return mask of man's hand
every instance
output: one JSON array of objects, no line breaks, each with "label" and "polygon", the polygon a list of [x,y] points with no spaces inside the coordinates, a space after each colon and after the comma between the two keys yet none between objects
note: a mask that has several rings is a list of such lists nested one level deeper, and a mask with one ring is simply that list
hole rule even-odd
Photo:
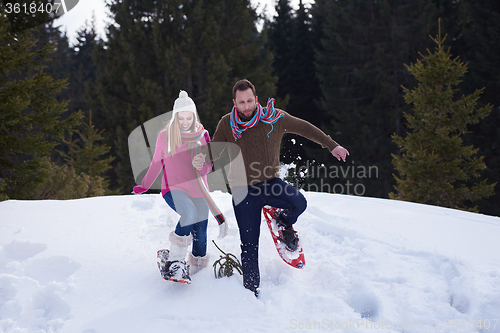
[{"label": "man's hand", "polygon": [[346,159],[346,156],[351,154],[343,147],[341,146],[337,146],[331,151],[332,155],[338,159],[340,161],[341,158],[345,163]]},{"label": "man's hand", "polygon": [[193,157],[192,163],[193,167],[194,167],[198,170],[201,170],[203,167],[205,163],[206,154],[200,153]]}]

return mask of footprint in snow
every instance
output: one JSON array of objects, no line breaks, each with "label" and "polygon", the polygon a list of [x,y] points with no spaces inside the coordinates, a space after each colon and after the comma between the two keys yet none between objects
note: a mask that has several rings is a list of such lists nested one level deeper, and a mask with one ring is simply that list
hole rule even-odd
[{"label": "footprint in snow", "polygon": [[354,311],[360,314],[362,318],[371,319],[371,320],[375,319],[378,315],[380,311],[380,302],[376,296],[372,293],[368,291],[362,289],[360,290],[351,291],[348,304],[352,307]]},{"label": "footprint in snow", "polygon": [[141,211],[151,210],[154,206],[154,201],[149,198],[135,198],[135,199],[132,203],[131,207],[136,210]]},{"label": "footprint in snow", "polygon": [[[65,321],[71,316],[71,307],[64,299],[67,285],[50,282],[63,282],[82,266],[78,263],[65,256],[56,256],[45,258],[32,258],[47,249],[47,245],[23,240],[15,240],[10,243],[0,246],[0,332],[7,328],[4,324],[8,324],[8,332],[12,328],[17,331],[35,332],[55,332],[60,331]],[[4,270],[8,270],[8,274],[1,274]]]},{"label": "footprint in snow", "polygon": [[450,306],[451,306],[459,312],[463,314],[467,313],[470,309],[470,303],[469,294],[468,290],[470,290],[469,282],[466,277],[462,275],[457,267],[453,262],[448,259],[444,258],[436,261],[436,265],[448,285],[449,301]]},{"label": "footprint in snow", "polygon": [[26,276],[28,276],[36,280],[42,285],[46,285],[52,281],[59,282],[63,282],[80,268],[82,265],[65,256],[52,256],[54,257],[43,258],[34,260],[26,264],[25,271]]},{"label": "footprint in snow", "polygon": [[15,279],[10,276],[4,275],[6,276],[0,276],[0,308],[2,308],[5,303],[13,299],[17,293],[17,287],[16,289]]},{"label": "footprint in snow", "polygon": [[[72,308],[64,299],[65,287],[55,283],[42,286],[36,280],[28,278],[25,276],[18,276],[11,274],[0,275],[0,332],[15,332],[58,332],[70,317]],[[1,326],[6,323],[8,326]]]},{"label": "footprint in snow", "polygon": [[44,251],[47,249],[47,245],[39,243],[34,243],[27,241],[14,240],[10,243],[2,246],[4,255],[6,258],[15,260],[20,261],[28,259],[34,256],[39,253]]}]

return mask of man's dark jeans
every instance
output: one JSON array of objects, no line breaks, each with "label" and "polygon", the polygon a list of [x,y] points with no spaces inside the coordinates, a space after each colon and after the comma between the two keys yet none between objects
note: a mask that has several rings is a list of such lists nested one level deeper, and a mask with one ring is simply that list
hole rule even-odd
[{"label": "man's dark jeans", "polygon": [[233,206],[240,233],[241,247],[242,252],[241,256],[243,272],[243,281],[244,287],[255,292],[260,284],[260,276],[258,262],[258,250],[260,231],[262,208],[267,205],[284,209],[286,216],[286,221],[291,225],[295,223],[300,214],[302,214],[306,208],[307,202],[304,196],[294,187],[279,178],[274,179],[257,184],[258,185],[248,186],[248,193],[236,206],[234,199],[235,193],[233,189]]}]

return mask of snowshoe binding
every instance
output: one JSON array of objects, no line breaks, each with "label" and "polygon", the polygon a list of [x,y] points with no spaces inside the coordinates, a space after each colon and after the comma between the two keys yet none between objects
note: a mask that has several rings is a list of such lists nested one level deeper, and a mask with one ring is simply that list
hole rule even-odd
[{"label": "snowshoe binding", "polygon": [[285,246],[288,251],[293,252],[298,249],[298,245],[299,239],[296,232],[291,225],[289,225],[286,221],[284,212],[280,210],[275,212],[274,218],[278,227],[278,233],[279,235],[278,240],[282,242]]}]

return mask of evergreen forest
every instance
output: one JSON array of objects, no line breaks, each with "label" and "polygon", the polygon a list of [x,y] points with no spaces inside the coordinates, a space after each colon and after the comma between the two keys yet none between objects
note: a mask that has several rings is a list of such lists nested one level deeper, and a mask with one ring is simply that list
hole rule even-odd
[{"label": "evergreen forest", "polygon": [[268,18],[260,15],[251,0],[108,0],[107,4],[112,15],[104,39],[97,34],[94,21],[80,27],[75,43],[71,44],[56,21],[40,13],[21,19],[8,11],[9,0],[0,3],[0,199],[68,199],[111,194],[129,194],[136,183],[130,164],[128,135],[144,122],[171,110],[180,90],[186,90],[195,102],[202,124],[213,135],[220,118],[232,109],[232,87],[237,80],[247,78],[256,86],[259,102],[264,106],[268,98],[276,98],[276,106],[319,127],[350,152],[346,163],[340,162],[316,144],[293,134],[286,134],[282,144],[281,163],[291,166],[285,179],[305,190],[407,200],[500,216],[500,2],[496,0],[321,0],[293,9],[289,0],[275,0],[276,17]]}]

